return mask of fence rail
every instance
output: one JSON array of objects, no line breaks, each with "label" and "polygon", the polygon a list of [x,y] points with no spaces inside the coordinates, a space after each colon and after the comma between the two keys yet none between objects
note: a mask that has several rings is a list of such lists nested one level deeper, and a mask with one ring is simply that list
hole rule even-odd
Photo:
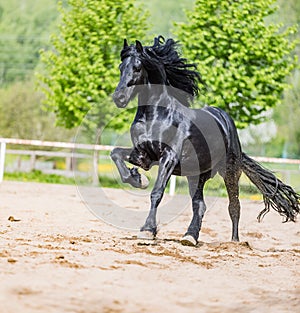
[{"label": "fence rail", "polygon": [[[74,152],[75,149],[82,150],[86,150],[93,151],[93,165],[96,170],[98,161],[98,151],[110,151],[114,148],[113,146],[92,144],[71,143],[63,142],[58,142],[35,140],[20,139],[10,138],[0,138],[0,184],[3,180],[4,173],[5,167],[5,155],[11,152],[11,154],[29,155],[31,159],[30,164],[30,168],[34,169],[36,157],[39,156],[62,157],[66,159],[66,165],[67,169],[71,170],[72,159],[78,158],[89,157],[83,154]],[[55,148],[67,149],[71,152],[42,151],[40,150],[10,150],[6,151],[6,144],[28,146],[48,147]],[[93,169],[93,184],[96,185],[98,181],[98,176],[97,171]]]},{"label": "fence rail", "polygon": [[58,142],[47,141],[35,140],[20,139],[6,138],[0,138],[0,142],[5,144],[24,145],[46,147],[58,148],[75,149],[89,150],[104,151],[110,151],[115,147],[107,145],[87,144],[74,143]]},{"label": "fence rail", "polygon": [[[40,156],[51,157],[58,157],[65,158],[66,162],[66,169],[70,172],[72,165],[72,159],[81,158],[89,158],[90,155],[82,153],[78,153],[74,152],[75,149],[93,151],[93,165],[95,169],[97,168],[99,153],[101,151],[110,151],[115,147],[108,145],[86,144],[74,143],[58,142],[34,140],[7,138],[0,138],[0,184],[3,180],[5,165],[5,154],[26,155],[30,156],[30,170],[35,168],[36,157]],[[254,157],[252,158],[259,162],[282,164],[294,164],[299,165],[299,172],[300,170],[300,160],[296,159],[287,159],[264,157]],[[45,147],[66,149],[70,152],[60,151],[29,150],[5,149],[7,144],[24,146]],[[170,193],[172,196],[175,192],[176,184],[176,180],[175,176],[172,176],[170,184]],[[94,174],[93,178],[93,182],[95,185],[98,181],[98,175],[96,170],[92,170]]]}]

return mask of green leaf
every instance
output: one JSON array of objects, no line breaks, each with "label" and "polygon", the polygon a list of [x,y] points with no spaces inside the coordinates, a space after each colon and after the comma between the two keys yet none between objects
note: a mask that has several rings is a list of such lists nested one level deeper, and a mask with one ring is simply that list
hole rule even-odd
[{"label": "green leaf", "polygon": [[187,12],[188,22],[175,25],[175,32],[182,44],[184,56],[197,63],[201,75],[208,86],[207,91],[201,94],[199,103],[217,106],[229,112],[239,126],[244,127],[251,123],[258,123],[263,120],[263,112],[277,105],[282,100],[282,94],[287,87],[286,78],[298,65],[296,60],[293,56],[297,41],[291,38],[292,34],[296,32],[296,26],[287,27],[284,31],[280,31],[283,25],[275,25],[265,22],[267,17],[277,11],[274,0],[248,1],[249,0],[234,1],[216,0],[212,1],[196,0],[194,9]]},{"label": "green leaf", "polygon": [[63,8],[59,3],[59,9],[61,13],[59,31],[50,38],[53,46],[49,51],[42,51],[41,58],[44,68],[44,72],[39,74],[40,88],[45,92],[45,106],[56,114],[58,124],[69,128],[78,126],[93,104],[97,101],[98,117],[97,123],[100,128],[105,122],[104,116],[109,116],[111,109],[106,100],[116,87],[119,79],[119,72],[118,68],[120,51],[122,47],[123,38],[127,38],[129,42],[139,38],[144,39],[147,29],[147,12],[141,7],[135,4],[135,0],[120,0],[116,1],[108,0],[99,1],[91,0],[68,0],[69,7]]}]

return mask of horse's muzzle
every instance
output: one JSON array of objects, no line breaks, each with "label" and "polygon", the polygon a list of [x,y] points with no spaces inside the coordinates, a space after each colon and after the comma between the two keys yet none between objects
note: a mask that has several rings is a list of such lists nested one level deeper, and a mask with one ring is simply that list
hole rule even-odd
[{"label": "horse's muzzle", "polygon": [[113,100],[117,107],[122,108],[126,107],[127,103],[128,103],[127,98],[123,92],[121,91],[115,91],[113,95],[112,96]]}]

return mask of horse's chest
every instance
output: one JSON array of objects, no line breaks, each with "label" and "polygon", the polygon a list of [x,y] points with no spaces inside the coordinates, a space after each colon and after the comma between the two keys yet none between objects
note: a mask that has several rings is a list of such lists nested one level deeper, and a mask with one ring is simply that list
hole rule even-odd
[{"label": "horse's chest", "polygon": [[147,122],[138,122],[133,124],[131,128],[131,135],[133,143],[135,147],[150,147],[155,152],[160,153],[163,148],[167,146],[172,148],[181,144],[188,135],[184,128],[173,123],[168,121],[151,121]]}]

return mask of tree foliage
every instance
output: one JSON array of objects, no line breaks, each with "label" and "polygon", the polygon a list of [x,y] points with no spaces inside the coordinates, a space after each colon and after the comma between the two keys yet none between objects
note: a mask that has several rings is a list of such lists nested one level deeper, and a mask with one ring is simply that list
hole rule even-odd
[{"label": "tree foliage", "polygon": [[46,104],[48,108],[56,113],[58,124],[70,128],[78,125],[92,106],[97,104],[99,111],[99,118],[98,123],[100,127],[104,124],[110,111],[110,107],[106,101],[116,86],[119,74],[118,69],[120,51],[125,37],[131,40],[145,37],[146,27],[146,15],[140,7],[135,6],[134,0],[101,0],[69,0],[69,6],[66,10],[60,6],[61,18],[58,34],[52,37],[53,50],[47,51],[42,51],[42,60],[45,67],[45,72],[39,76],[44,85],[43,90],[46,96]]},{"label": "tree foliage", "polygon": [[198,68],[207,86],[207,90],[201,94],[199,99],[202,104],[215,105],[230,113],[240,127],[246,127],[249,123],[258,124],[265,118],[263,112],[273,107],[280,102],[283,91],[287,87],[286,78],[297,66],[297,58],[292,53],[296,45],[296,41],[290,37],[296,32],[295,27],[284,28],[279,24],[267,24],[265,19],[276,11],[275,0],[237,1],[215,0],[195,0],[195,9],[187,12],[188,22],[184,24],[182,23],[176,25],[176,33],[182,44],[184,55],[198,64]]},{"label": "tree foliage", "polygon": [[2,137],[6,137],[30,139],[51,140],[71,140],[71,132],[61,128],[53,128],[55,120],[54,114],[49,114],[42,109],[41,101],[44,96],[39,92],[34,92],[34,82],[31,80],[24,82],[16,82],[7,87],[0,90],[0,114],[1,118],[0,129],[0,133]]},{"label": "tree foliage", "polygon": [[24,80],[31,76],[39,60],[39,50],[43,47],[47,46],[49,38],[49,32],[57,16],[54,0],[45,0],[41,1],[31,0],[22,1],[18,0],[11,0],[9,1],[1,1],[0,6],[0,44],[1,48],[0,53],[0,86],[6,86],[16,81]]},{"label": "tree foliage", "polygon": [[[2,136],[10,136],[56,140],[62,138],[62,132],[53,126],[54,119],[53,114],[42,112],[40,103],[43,97],[35,91],[32,83],[25,80],[32,80],[33,72],[39,61],[39,50],[44,49],[43,55],[47,60],[43,60],[44,72],[39,68],[43,81],[47,78],[51,80],[53,71],[52,67],[54,58],[63,74],[69,72],[60,64],[68,59],[57,58],[64,44],[68,43],[71,57],[77,62],[75,56],[83,53],[84,47],[83,40],[78,38],[67,42],[64,37],[57,32],[50,44],[49,39],[49,34],[60,28],[70,27],[63,20],[63,14],[67,15],[67,20],[77,19],[72,24],[73,29],[81,28],[81,14],[79,8],[82,4],[82,11],[87,10],[97,11],[101,18],[90,20],[96,26],[90,28],[90,33],[97,33],[96,28],[100,29],[99,34],[107,34],[111,39],[101,40],[95,50],[101,53],[103,45],[112,50],[115,59],[109,65],[115,68],[115,79],[110,90],[116,86],[118,79],[119,52],[122,47],[123,37],[127,36],[131,43],[137,38],[147,44],[145,37],[145,18],[140,9],[130,8],[130,12],[123,14],[120,8],[120,1],[109,1],[97,0],[91,9],[87,9],[87,1],[78,1],[77,10],[78,14],[72,13],[74,1],[62,0],[61,17],[57,11],[57,0],[45,0],[41,1],[33,0],[0,0],[0,103],[0,113],[1,119],[0,132]],[[199,62],[199,70],[206,79],[209,88],[208,95],[202,95],[200,101],[216,105],[221,104],[233,114],[235,119],[244,114],[241,108],[246,103],[245,110],[258,108],[254,99],[245,100],[235,107],[229,107],[228,95],[240,86],[237,82],[230,81],[231,66],[237,72],[241,66],[241,77],[245,77],[242,71],[249,67],[243,59],[243,54],[246,50],[245,43],[241,39],[246,40],[248,31],[252,37],[255,30],[254,39],[262,43],[263,47],[261,54],[269,50],[267,41],[263,41],[264,31],[258,27],[262,23],[266,29],[272,23],[282,22],[286,25],[291,26],[300,22],[300,0],[278,0],[279,10],[275,11],[274,1],[249,1],[248,5],[244,0],[236,1],[228,1],[228,6],[221,5],[222,1],[210,0],[201,5],[213,5],[218,7],[213,10],[203,9],[197,4],[202,11],[190,12],[185,19],[182,8],[191,8],[194,0],[185,0],[176,3],[172,0],[161,1],[135,0],[138,4],[150,10],[151,14],[148,20],[151,29],[146,34],[151,34],[151,38],[160,34],[167,36],[174,36],[170,26],[173,21],[189,21],[184,23],[185,27],[194,24],[192,31],[194,40],[190,42],[191,36],[187,34],[188,29],[182,29],[180,38],[184,50],[183,55],[194,61]],[[296,69],[288,81],[294,85],[293,89],[285,91],[282,98],[279,92],[274,92],[276,99],[282,99],[282,103],[275,108],[273,117],[277,126],[277,137],[265,147],[270,156],[281,156],[296,157],[300,156],[298,119],[300,91],[299,84],[300,71]],[[219,59],[213,54],[215,62],[204,64],[207,58],[206,47],[203,43],[198,44],[205,39],[211,47],[212,52],[225,50],[223,41],[219,46],[220,39],[212,36],[219,36],[223,32],[212,32],[213,23],[206,15],[211,13],[219,18],[214,22],[216,26],[224,25],[223,30],[230,27],[234,30],[226,32],[234,37],[227,40],[236,40],[236,58],[230,55],[233,60],[230,67],[221,70],[214,68]],[[96,117],[100,115],[104,119],[113,104],[104,105],[102,95],[99,94],[99,100],[90,98],[90,102],[82,100],[82,113],[95,103],[99,103],[99,109],[92,110]],[[65,125],[64,117],[69,117],[74,121],[74,111],[69,114],[60,113],[69,106],[58,107],[68,95],[60,97],[62,102],[57,102],[57,108],[54,101],[46,101],[51,111],[57,110],[59,124]],[[114,129],[122,127],[127,130],[132,118],[128,116],[124,117],[124,111],[120,109],[109,124]],[[272,43],[273,49],[277,49],[277,42],[281,43],[280,51],[291,50],[292,46],[288,40],[288,35],[281,39],[277,39]],[[283,28],[287,35],[291,32],[284,27],[269,33],[269,43],[276,34],[284,35]],[[119,10],[118,21],[107,22],[111,18],[100,15],[105,15],[114,10]],[[260,52],[254,41],[252,50],[251,40],[247,46],[250,52],[248,58],[253,61],[253,52]],[[242,9],[246,8],[244,3],[251,7],[256,5],[258,11],[249,11],[250,16],[242,15]],[[99,91],[104,90],[106,95],[112,92],[102,88],[102,81],[96,77],[95,81],[99,86]],[[223,93],[213,91],[214,82],[213,75],[218,82],[217,86]],[[99,3],[107,3],[108,9],[98,8]],[[244,115],[239,126],[244,126],[248,120]],[[45,83],[44,87],[50,93],[55,91]],[[126,11],[132,1],[122,1],[125,5]],[[240,5],[241,12],[229,13]],[[91,41],[91,34],[84,34],[87,42]],[[282,60],[288,60],[290,53],[283,54]],[[63,88],[71,88],[69,82],[62,80],[65,84]],[[271,82],[270,87],[274,83],[268,74],[265,79]],[[258,21],[256,27],[250,23],[251,19]],[[54,45],[56,39],[61,47],[57,49]],[[245,88],[238,88],[247,94],[249,87]],[[203,40],[203,29],[209,32]],[[102,21],[104,21],[104,28],[108,29],[107,33],[103,32]],[[121,29],[128,29],[128,34],[121,33]],[[244,84],[255,80],[248,77]],[[235,33],[235,29],[240,29],[240,37]],[[53,85],[59,86],[59,82],[54,79]],[[295,51],[300,55],[300,44]],[[85,90],[86,86],[80,85],[80,91]],[[197,51],[188,51],[193,45]],[[262,66],[269,68],[269,63],[265,62]],[[281,61],[273,60],[278,67]],[[97,57],[102,65],[102,55]],[[90,67],[87,76],[92,77]],[[111,25],[113,31],[109,30],[106,25]],[[51,45],[54,51],[47,52]],[[216,40],[216,46],[212,45],[212,40]],[[80,120],[82,114],[77,112],[80,116],[75,120]],[[80,81],[85,72],[82,70]],[[264,16],[260,24],[259,17]],[[70,103],[76,98],[72,96]],[[202,17],[207,23],[201,22]],[[209,25],[205,29],[202,25]],[[68,32],[62,30],[63,35]],[[295,61],[291,58],[291,65]],[[262,16],[260,10],[265,12]],[[74,71],[75,66],[69,70]],[[296,36],[300,37],[299,31]],[[255,123],[260,121],[256,118]],[[256,141],[255,147],[259,146]],[[194,14],[195,18],[190,18]],[[115,28],[120,26],[120,30]],[[221,84],[224,79],[224,85]],[[24,83],[15,83],[19,81]],[[225,17],[221,18],[226,13]]]},{"label": "tree foliage", "polygon": [[278,106],[274,111],[274,119],[276,119],[278,128],[277,137],[277,142],[271,142],[270,146],[271,145],[281,148],[279,156],[284,157],[300,157],[300,129],[299,125],[300,107],[300,72],[298,71],[297,75],[294,75],[292,83],[293,87],[292,89],[286,91],[284,95],[284,103],[286,103],[286,107]]},{"label": "tree foliage", "polygon": [[185,12],[184,14],[185,9],[192,9],[194,0],[181,0],[176,2],[173,0],[167,0],[163,1],[159,0],[136,0],[142,4],[149,9],[150,14],[149,21],[151,28],[149,32],[152,38],[157,35],[161,35],[167,38],[173,36],[172,31],[172,26],[174,21],[185,21],[186,19]]}]

